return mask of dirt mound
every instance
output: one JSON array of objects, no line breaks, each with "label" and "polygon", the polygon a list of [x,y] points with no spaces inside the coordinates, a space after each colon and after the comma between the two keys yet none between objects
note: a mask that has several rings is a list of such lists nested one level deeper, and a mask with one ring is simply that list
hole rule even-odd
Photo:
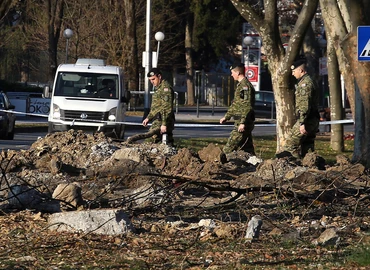
[{"label": "dirt mound", "polygon": [[[242,151],[225,155],[218,146],[211,144],[196,153],[185,148],[179,149],[160,144],[130,144],[114,141],[101,133],[89,134],[75,130],[54,133],[38,139],[28,150],[2,152],[1,169],[7,173],[7,185],[24,185],[35,187],[41,192],[51,194],[59,183],[80,183],[82,190],[82,196],[89,206],[98,205],[107,207],[124,205],[131,201],[124,198],[134,190],[149,185],[159,185],[164,189],[176,187],[180,184],[196,193],[202,194],[213,193],[217,190],[221,192],[216,196],[228,201],[233,195],[221,193],[236,189],[239,198],[242,190],[258,188],[292,190],[299,193],[315,194],[326,188],[339,185],[348,188],[355,186],[362,186],[367,180],[367,175],[364,167],[360,164],[352,165],[344,156],[338,156],[338,166],[325,169],[325,161],[315,153],[309,153],[301,162],[288,157],[268,160],[263,160]],[[185,190],[184,194],[192,194]],[[5,197],[6,188],[2,193]]]},{"label": "dirt mound", "polygon": [[[96,189],[104,189],[105,182],[110,182],[113,178],[120,179],[118,186],[122,188],[135,188],[152,182],[159,178],[163,178],[167,181],[202,180],[236,181],[238,187],[247,186],[274,186],[294,180],[294,185],[303,186],[310,184],[317,185],[317,178],[326,179],[336,171],[342,172],[341,180],[354,179],[360,179],[364,176],[365,168],[360,165],[352,166],[347,158],[338,155],[338,166],[322,170],[325,166],[325,161],[314,153],[309,153],[302,162],[284,158],[267,160],[263,161],[242,151],[230,153],[226,156],[218,146],[211,144],[195,154],[188,149],[177,149],[164,145],[146,144],[148,143],[128,145],[124,143],[114,141],[101,133],[89,134],[75,130],[68,131],[49,134],[43,138],[39,138],[28,150],[2,152],[1,168],[10,176],[10,184],[32,184],[47,181],[43,186],[47,186],[52,189],[61,181],[80,182],[89,186],[96,186]],[[88,187],[89,193],[95,188]],[[91,180],[98,180],[92,185]],[[323,182],[333,181],[330,179]]]},{"label": "dirt mound", "polygon": [[[233,254],[233,256],[213,256],[214,264],[222,266],[225,260],[230,260],[227,264],[235,266],[247,263],[233,253],[235,245],[240,246],[245,253],[245,226],[256,214],[263,219],[261,242],[253,243],[253,249],[258,245],[256,257],[263,250],[273,250],[289,242],[294,244],[294,253],[280,249],[275,251],[293,262],[295,254],[307,255],[307,249],[312,250],[312,243],[323,245],[327,239],[336,245],[349,246],[368,232],[369,171],[360,164],[351,164],[345,156],[338,156],[336,166],[326,167],[323,158],[312,152],[302,161],[288,157],[263,160],[244,152],[234,152],[225,156],[218,146],[211,144],[196,153],[186,148],[178,149],[164,145],[146,144],[127,144],[115,141],[100,134],[87,134],[81,131],[71,131],[51,134],[39,139],[27,150],[1,152],[2,188],[0,192],[2,213],[13,213],[4,218],[2,228],[19,228],[19,220],[24,220],[33,236],[38,232],[54,246],[60,246],[52,240],[63,242],[69,247],[71,243],[76,243],[74,234],[53,234],[44,230],[43,216],[58,209],[49,206],[58,199],[73,197],[74,203],[65,204],[68,210],[103,208],[119,208],[128,213],[139,233],[126,239],[95,238],[91,234],[88,243],[100,242],[92,245],[99,254],[99,260],[105,260],[105,265],[116,265],[117,257],[105,256],[105,247],[117,242],[115,249],[121,254],[129,254],[134,246],[136,258],[144,258],[149,254],[158,254],[158,246],[171,246],[178,241],[184,250],[195,249],[185,255],[194,261],[198,260],[197,250],[222,248],[221,254]],[[184,253],[179,258],[170,250],[162,248],[161,257],[153,256],[162,267],[168,258],[183,264]],[[19,250],[19,240],[10,233],[8,238],[2,238],[2,245],[15,245],[6,250]],[[85,254],[85,250],[77,247],[71,258],[78,254]],[[30,217],[29,211],[18,212],[28,208],[37,213],[34,217]],[[69,188],[74,189],[74,194],[66,194]],[[130,252],[122,252],[123,247],[130,248]],[[26,236],[28,243],[35,237]],[[312,255],[316,261],[318,249]],[[33,245],[38,245],[39,241],[35,238]],[[33,195],[24,198],[22,193]],[[324,238],[323,232],[332,237]],[[247,255],[248,260],[255,258]],[[146,263],[153,263],[149,258]],[[331,231],[324,230],[329,226]],[[211,243],[217,243],[214,248]]]}]

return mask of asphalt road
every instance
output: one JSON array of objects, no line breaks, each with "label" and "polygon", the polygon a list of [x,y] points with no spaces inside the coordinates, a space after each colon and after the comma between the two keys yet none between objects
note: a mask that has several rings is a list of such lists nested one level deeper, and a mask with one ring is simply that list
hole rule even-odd
[{"label": "asphalt road", "polygon": [[[14,140],[0,140],[0,150],[14,149],[15,150],[28,149],[38,138],[42,138],[47,134],[47,130],[46,125],[45,127],[29,128],[18,128],[15,134]],[[174,137],[177,138],[223,138],[227,138],[229,135],[232,128],[231,126],[220,126],[222,125],[214,127],[177,127],[174,132]],[[275,126],[256,126],[253,132],[253,136],[271,135],[275,135]],[[132,126],[128,128],[127,127],[125,135],[126,138],[134,134],[145,132],[145,128],[138,126]],[[344,127],[345,132],[353,132],[353,125],[347,123]],[[320,131],[324,131],[324,126],[320,126]]]}]

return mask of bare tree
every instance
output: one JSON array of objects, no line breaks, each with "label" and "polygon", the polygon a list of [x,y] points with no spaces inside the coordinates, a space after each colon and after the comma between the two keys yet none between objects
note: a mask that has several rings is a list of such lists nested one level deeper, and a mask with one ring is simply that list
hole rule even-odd
[{"label": "bare tree", "polygon": [[57,61],[57,51],[58,43],[61,32],[62,20],[64,13],[64,1],[60,1],[46,0],[46,9],[48,21],[48,43],[49,65],[49,80],[52,81],[54,77],[56,70],[58,62]]},{"label": "bare tree", "polygon": [[[327,47],[327,57],[328,77],[330,93],[330,108],[331,120],[342,120],[344,115],[344,109],[342,105],[341,87],[340,82],[341,82],[339,69],[338,60],[332,38],[329,37]],[[331,127],[331,145],[332,149],[338,152],[344,151],[344,139],[343,137],[344,133],[343,124],[332,124]]]},{"label": "bare tree", "polygon": [[187,105],[194,105],[195,103],[195,97],[194,78],[193,59],[192,55],[193,51],[193,23],[194,17],[190,12],[187,16],[185,30],[185,48],[186,68],[186,72],[187,94]]},{"label": "bare tree", "polygon": [[135,13],[136,9],[134,0],[124,0],[125,21],[126,27],[125,44],[123,47],[123,51],[124,65],[125,69],[128,79],[128,90],[139,90],[139,84],[138,77],[139,79],[138,62],[138,49],[136,31],[136,22]]},{"label": "bare tree", "polygon": [[[291,82],[291,72],[290,67],[294,60],[300,52],[308,29],[317,9],[319,0],[307,0],[303,3],[301,12],[299,14],[295,25],[291,33],[287,50],[284,49],[279,26],[278,0],[264,1],[263,5],[258,1],[254,1],[248,2],[240,0],[230,0],[231,2],[239,12],[259,33],[262,39],[265,52],[267,56],[269,68],[271,74],[276,102],[277,116],[277,152],[282,151],[289,130],[295,120],[294,115],[294,93]],[[313,52],[308,52],[309,56]]]},{"label": "bare tree", "polygon": [[[369,19],[365,16],[365,12],[369,5],[368,1],[364,0],[353,0],[349,1],[343,0],[320,0],[321,9],[326,18],[325,25],[328,33],[333,40],[337,55],[340,62],[342,61],[341,72],[344,66],[348,69],[350,69],[352,74],[359,89],[359,93],[361,98],[361,103],[356,104],[356,126],[355,149],[353,157],[353,161],[362,163],[370,168],[370,140],[366,139],[370,137],[370,79],[368,75],[370,72],[370,62],[357,61],[357,27],[360,25],[369,25]],[[352,80],[346,81],[346,85],[354,84]],[[343,61],[347,61],[348,65],[343,64]],[[359,107],[364,108],[358,111]],[[341,58],[343,54],[345,59]]]}]

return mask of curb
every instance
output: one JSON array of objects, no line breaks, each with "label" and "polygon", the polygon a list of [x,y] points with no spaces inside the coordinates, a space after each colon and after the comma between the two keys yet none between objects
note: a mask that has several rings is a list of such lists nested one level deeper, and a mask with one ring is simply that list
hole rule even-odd
[{"label": "curb", "polygon": [[48,125],[46,124],[40,125],[30,124],[24,123],[26,124],[16,124],[15,129],[15,133],[23,133],[40,132],[47,132],[48,130]]}]

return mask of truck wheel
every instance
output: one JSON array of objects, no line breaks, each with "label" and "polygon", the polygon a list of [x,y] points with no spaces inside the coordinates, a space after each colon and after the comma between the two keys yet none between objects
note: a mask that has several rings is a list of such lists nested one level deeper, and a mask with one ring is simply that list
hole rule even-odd
[{"label": "truck wheel", "polygon": [[13,140],[14,138],[14,128],[13,126],[12,130],[7,133],[7,135],[6,139],[9,140]]},{"label": "truck wheel", "polygon": [[48,133],[53,133],[54,132],[53,125],[53,124],[49,122],[48,125]]},{"label": "truck wheel", "polygon": [[8,133],[6,129],[4,132],[0,134],[0,139],[5,139],[3,140],[7,139]]}]

